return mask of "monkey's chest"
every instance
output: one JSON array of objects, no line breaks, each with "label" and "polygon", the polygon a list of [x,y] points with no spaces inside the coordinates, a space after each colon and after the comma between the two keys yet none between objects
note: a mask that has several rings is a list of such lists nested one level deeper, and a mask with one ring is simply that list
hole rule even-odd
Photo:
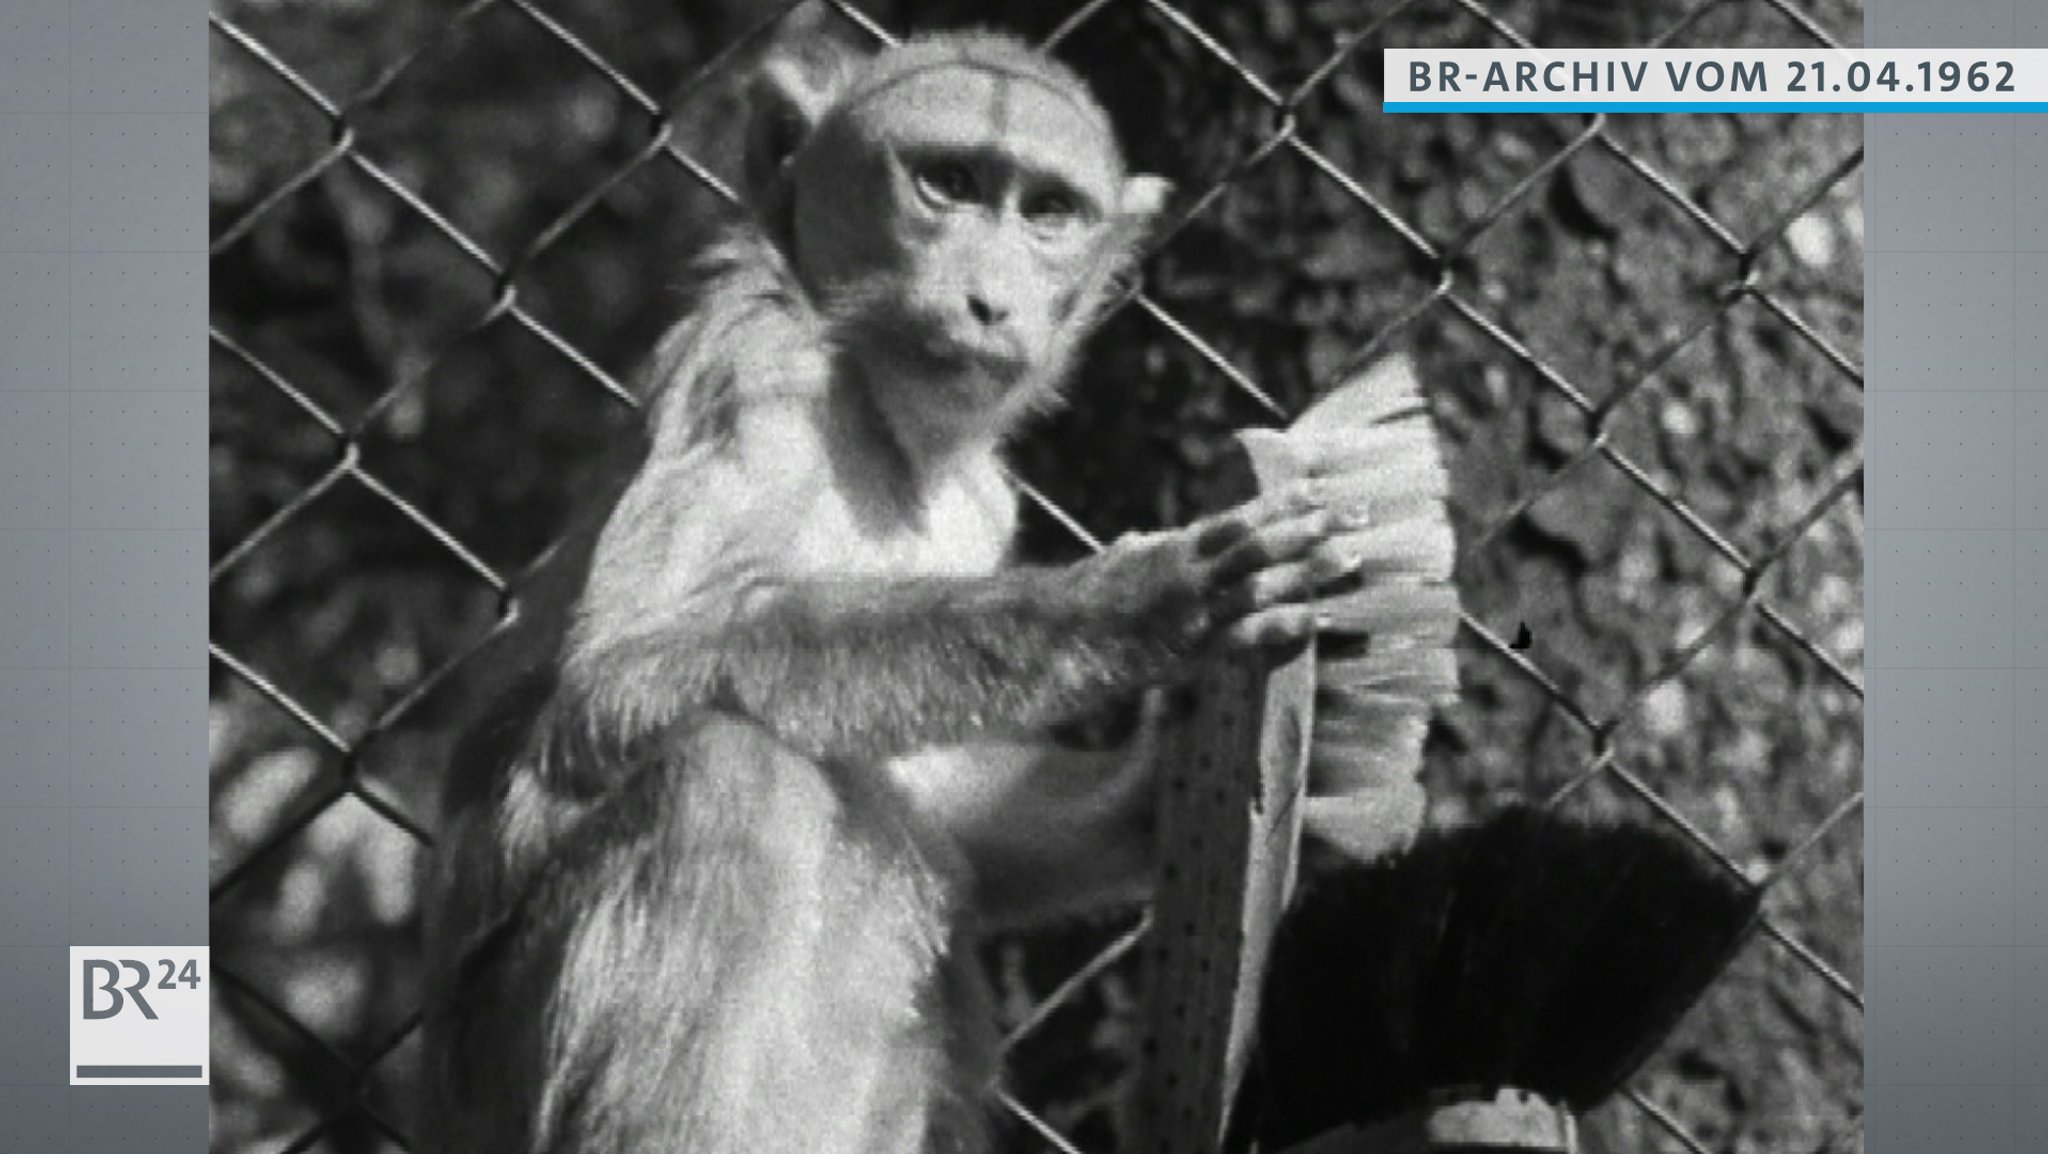
[{"label": "monkey's chest", "polygon": [[884,495],[853,486],[823,494],[801,523],[792,527],[792,562],[800,571],[822,576],[967,576],[991,573],[1006,560],[1015,525],[1014,500],[1007,491],[964,480],[937,486],[918,507],[908,508]]}]

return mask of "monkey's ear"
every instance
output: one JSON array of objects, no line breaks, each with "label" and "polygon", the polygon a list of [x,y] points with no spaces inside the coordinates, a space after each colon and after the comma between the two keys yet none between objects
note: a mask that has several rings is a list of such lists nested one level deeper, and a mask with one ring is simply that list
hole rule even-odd
[{"label": "monkey's ear", "polygon": [[742,191],[758,206],[770,205],[779,195],[784,168],[853,79],[862,55],[848,45],[828,38],[814,38],[775,53],[762,63],[751,89],[743,173],[747,187]]},{"label": "monkey's ear", "polygon": [[1135,174],[1126,178],[1121,193],[1118,214],[1135,223],[1149,223],[1163,211],[1173,191],[1173,183],[1162,177],[1146,174]]}]

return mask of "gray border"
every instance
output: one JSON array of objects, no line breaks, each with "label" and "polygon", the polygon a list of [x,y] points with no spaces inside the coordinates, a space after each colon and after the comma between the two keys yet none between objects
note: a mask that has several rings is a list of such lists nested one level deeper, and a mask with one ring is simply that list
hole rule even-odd
[{"label": "gray border", "polygon": [[0,1039],[0,1151],[205,1150],[209,1136],[204,1087],[71,1087],[66,1016],[68,945],[193,945],[206,943],[205,385],[206,7],[202,0],[0,0]]},{"label": "gray border", "polygon": [[[2048,779],[2037,751],[2048,730],[2048,582],[2037,576],[2048,542],[2042,451],[2048,447],[2048,381],[2038,367],[2048,333],[2048,203],[2038,191],[2048,170],[2048,116],[1972,114],[1866,117],[1867,606],[1868,651],[1866,1021],[1867,1149],[1878,1154],[2036,1150],[2048,1118],[2038,1087],[2048,1086]],[[1977,48],[2048,46],[2048,21],[2030,0],[1870,0],[1865,15],[1870,47]]]}]

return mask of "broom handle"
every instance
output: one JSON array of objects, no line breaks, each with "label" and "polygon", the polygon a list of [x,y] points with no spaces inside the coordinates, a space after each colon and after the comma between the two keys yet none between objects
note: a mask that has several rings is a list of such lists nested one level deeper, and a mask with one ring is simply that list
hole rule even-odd
[{"label": "broom handle", "polygon": [[[1217,660],[1195,681],[1192,717],[1163,735],[1158,817],[1159,871],[1147,957],[1141,1059],[1134,1098],[1138,1150],[1190,1154],[1212,1154],[1221,1147],[1255,1033],[1268,948],[1294,882],[1314,696],[1315,658],[1313,641],[1281,651],[1256,652]],[[1261,474],[1246,488],[1270,490],[1288,478]]]}]

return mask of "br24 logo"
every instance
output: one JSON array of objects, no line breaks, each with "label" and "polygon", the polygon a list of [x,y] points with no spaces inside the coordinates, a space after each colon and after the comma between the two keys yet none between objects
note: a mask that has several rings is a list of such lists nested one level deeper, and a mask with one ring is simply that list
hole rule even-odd
[{"label": "br24 logo", "polygon": [[[83,1018],[90,1020],[110,1018],[120,1014],[129,1002],[148,1019],[155,1020],[159,1017],[147,1000],[144,991],[150,987],[153,972],[149,963],[136,959],[105,959],[90,958],[82,960],[84,993]],[[159,990],[176,991],[181,982],[189,989],[195,989],[202,983],[195,960],[187,959],[181,971],[171,960],[159,959],[155,964],[162,967],[162,977],[154,987]],[[133,975],[133,981],[124,986],[119,983],[124,972]],[[101,994],[106,995],[105,1006],[98,1005]]]}]

